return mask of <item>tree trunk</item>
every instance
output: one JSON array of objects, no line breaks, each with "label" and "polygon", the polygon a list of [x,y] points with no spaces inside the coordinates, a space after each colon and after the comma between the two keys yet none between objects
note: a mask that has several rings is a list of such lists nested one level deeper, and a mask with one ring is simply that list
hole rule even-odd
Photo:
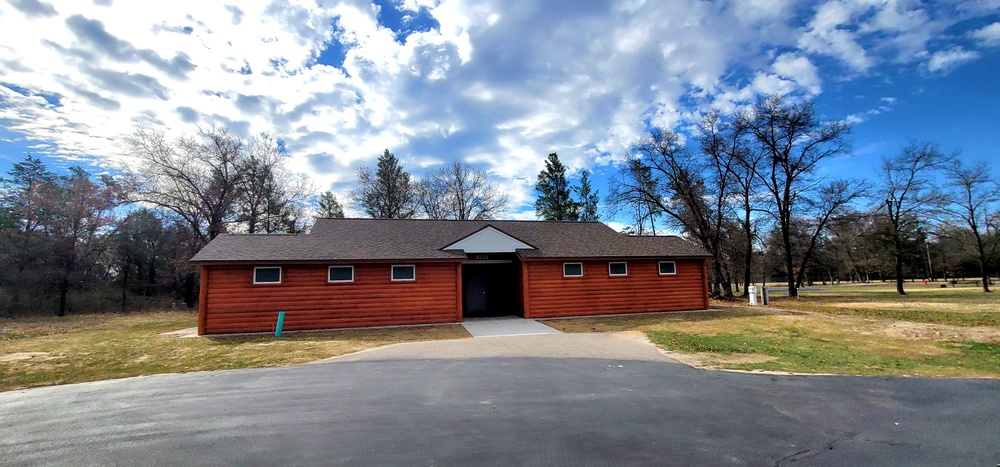
[{"label": "tree trunk", "polygon": [[155,256],[150,262],[148,268],[147,276],[147,280],[146,284],[144,288],[144,296],[148,297],[153,295],[156,282],[156,267]]},{"label": "tree trunk", "polygon": [[973,232],[975,236],[976,242],[977,257],[983,282],[982,285],[984,293],[990,293],[989,284],[989,277],[987,265],[987,260],[984,246],[982,240],[982,238],[979,234],[977,226],[973,223]]},{"label": "tree trunk", "polygon": [[732,298],[733,294],[732,285],[730,280],[724,276],[722,265],[717,256],[712,259],[713,272],[715,276],[716,290],[715,289],[716,294],[725,298]]},{"label": "tree trunk", "polygon": [[901,251],[902,247],[901,240],[897,232],[894,239],[895,253],[894,251],[895,269],[895,276],[896,288],[899,295],[906,295],[903,284],[903,260]]},{"label": "tree trunk", "polygon": [[57,312],[57,317],[63,317],[66,315],[67,299],[69,284],[68,277],[65,277],[60,280],[59,287],[59,304]]},{"label": "tree trunk", "polygon": [[791,247],[789,227],[787,219],[782,219],[782,227],[781,225],[784,254],[784,258],[788,287],[788,298],[798,298],[798,293],[796,283],[796,276],[794,269]]},{"label": "tree trunk", "polygon": [[746,207],[746,212],[744,221],[747,229],[747,239],[745,255],[743,280],[744,284],[744,291],[741,297],[748,297],[749,293],[747,288],[751,284],[752,276],[751,278],[753,254],[753,238],[751,228],[751,219],[749,207]]},{"label": "tree trunk", "polygon": [[985,256],[983,254],[979,254],[979,260],[980,266],[982,279],[983,281],[982,286],[984,293],[990,293],[991,291],[989,288],[989,276],[988,271],[986,265],[987,264]]},{"label": "tree trunk", "polygon": [[195,272],[190,272],[185,276],[184,283],[184,301],[188,308],[193,308],[197,302],[198,294],[195,288]]},{"label": "tree trunk", "polygon": [[744,263],[743,278],[743,292],[742,297],[748,297],[749,293],[747,288],[751,285],[752,277],[752,243],[748,248],[746,256]]},{"label": "tree trunk", "polygon": [[123,271],[122,279],[121,294],[121,301],[120,312],[123,314],[127,312],[127,298],[128,276],[128,272],[131,267],[127,264]]}]

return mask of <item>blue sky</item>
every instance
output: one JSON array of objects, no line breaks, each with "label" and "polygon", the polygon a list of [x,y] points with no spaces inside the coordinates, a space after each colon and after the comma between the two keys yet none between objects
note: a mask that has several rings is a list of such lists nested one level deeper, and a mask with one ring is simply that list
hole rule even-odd
[{"label": "blue sky", "polygon": [[823,118],[853,122],[853,154],[830,161],[821,169],[831,176],[872,177],[879,158],[897,151],[910,139],[931,140],[969,160],[1000,160],[995,144],[1000,133],[1000,0],[922,2],[902,0],[742,0],[707,2],[693,0],[563,1],[453,1],[449,0],[166,2],[4,0],[0,4],[0,172],[30,152],[59,170],[75,163],[95,169],[123,160],[121,140],[137,124],[161,128],[175,135],[215,123],[245,134],[269,132],[286,142],[291,169],[308,174],[319,190],[331,189],[343,198],[353,186],[355,168],[372,163],[387,147],[418,177],[454,159],[486,168],[513,200],[508,217],[533,218],[533,183],[547,153],[557,152],[574,173],[589,168],[601,189],[627,147],[654,124],[685,131],[709,108],[731,111],[774,91],[813,100]]}]

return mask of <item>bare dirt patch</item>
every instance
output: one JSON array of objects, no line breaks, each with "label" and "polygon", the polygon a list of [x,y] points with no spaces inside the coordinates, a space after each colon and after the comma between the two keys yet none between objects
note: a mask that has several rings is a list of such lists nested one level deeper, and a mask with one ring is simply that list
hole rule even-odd
[{"label": "bare dirt patch", "polygon": [[772,356],[757,354],[731,354],[727,355],[711,353],[684,353],[671,351],[661,350],[667,356],[682,363],[697,369],[714,370],[730,368],[733,365],[755,364],[768,362],[777,360],[777,358]]},{"label": "bare dirt patch", "polygon": [[968,340],[980,342],[1000,342],[1000,329],[985,326],[975,327],[968,327],[886,320],[879,320],[878,325],[872,329],[858,332],[868,335],[883,335],[888,337],[915,340],[931,339],[936,340]]},{"label": "bare dirt patch", "polygon": [[7,363],[17,362],[36,359],[41,360],[47,360],[48,352],[14,352],[16,353],[11,353],[0,355],[0,362]]},{"label": "bare dirt patch", "polygon": [[926,301],[890,302],[866,301],[855,301],[846,303],[829,303],[828,306],[845,309],[860,308],[882,310],[908,309],[913,310],[925,310],[940,311],[956,313],[967,313],[996,312],[1000,311],[993,303],[946,303]]}]

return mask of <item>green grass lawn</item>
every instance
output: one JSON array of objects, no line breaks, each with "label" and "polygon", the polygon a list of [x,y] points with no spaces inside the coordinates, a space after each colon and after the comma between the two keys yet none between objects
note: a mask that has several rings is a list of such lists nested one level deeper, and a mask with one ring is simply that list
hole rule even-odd
[{"label": "green grass lawn", "polygon": [[964,326],[1000,326],[1000,293],[984,293],[980,288],[972,287],[940,288],[941,282],[924,285],[920,282],[905,284],[906,295],[899,295],[892,284],[827,286],[802,292],[798,300],[780,296],[771,302],[773,306],[787,309],[918,322]]},{"label": "green grass lawn", "polygon": [[744,328],[741,332],[704,335],[674,331],[648,331],[651,341],[668,350],[721,356],[720,362],[737,354],[767,357],[756,361],[729,360],[724,366],[731,369],[815,373],[844,373],[864,375],[972,376],[1000,376],[1000,344],[969,341],[924,343],[920,345],[901,346],[891,345],[881,347],[875,342],[863,343],[834,339],[829,336],[796,327],[791,326],[774,329]]},{"label": "green grass lawn", "polygon": [[201,338],[182,338],[161,333],[197,326],[197,315],[189,312],[156,312],[124,315],[108,314],[24,318],[16,320],[0,320],[0,390],[46,385],[70,383],[163,373],[276,366],[309,362],[393,343],[424,340],[466,338],[470,335],[459,325],[369,329],[299,333],[286,333],[281,339],[266,335]]},{"label": "green grass lawn", "polygon": [[[800,300],[780,299],[773,301],[771,307],[745,307],[742,301],[717,301],[712,304],[721,311],[710,313],[685,313],[551,320],[545,323],[566,332],[643,331],[657,346],[675,352],[684,361],[697,367],[742,370],[873,375],[1000,377],[1000,298],[973,288],[908,287],[908,295],[900,297],[891,285],[877,286],[832,286],[802,293]],[[779,308],[792,311],[775,312]]]}]

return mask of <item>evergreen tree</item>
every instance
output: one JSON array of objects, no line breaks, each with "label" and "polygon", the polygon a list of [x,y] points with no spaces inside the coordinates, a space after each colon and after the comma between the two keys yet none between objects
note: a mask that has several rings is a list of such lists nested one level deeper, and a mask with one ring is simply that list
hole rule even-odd
[{"label": "evergreen tree", "polygon": [[571,197],[571,188],[566,178],[566,167],[559,161],[557,153],[550,153],[545,163],[545,169],[539,173],[536,184],[535,189],[539,194],[535,202],[536,216],[546,220],[575,221],[579,220],[579,205]]},{"label": "evergreen tree", "polygon": [[3,193],[3,207],[11,224],[17,224],[21,232],[32,233],[45,221],[45,217],[51,215],[43,209],[46,190],[57,182],[57,176],[46,168],[45,164],[39,159],[28,155],[23,162],[14,163],[12,168],[9,172],[10,178],[0,179],[0,187]]},{"label": "evergreen tree", "polygon": [[579,221],[594,222],[599,220],[598,208],[599,196],[599,190],[593,190],[591,184],[589,171],[585,170],[581,172],[579,184],[574,190],[579,198],[578,203],[580,208]]},{"label": "evergreen tree", "polygon": [[334,194],[330,191],[326,191],[320,195],[319,202],[319,209],[317,213],[317,217],[336,218],[344,218],[345,216],[343,208]]},{"label": "evergreen tree", "polygon": [[370,167],[363,167],[357,172],[359,187],[351,192],[351,197],[355,206],[373,218],[407,219],[415,217],[416,211],[416,190],[409,173],[405,171],[397,158],[387,148],[378,160],[376,171],[372,171]]}]

